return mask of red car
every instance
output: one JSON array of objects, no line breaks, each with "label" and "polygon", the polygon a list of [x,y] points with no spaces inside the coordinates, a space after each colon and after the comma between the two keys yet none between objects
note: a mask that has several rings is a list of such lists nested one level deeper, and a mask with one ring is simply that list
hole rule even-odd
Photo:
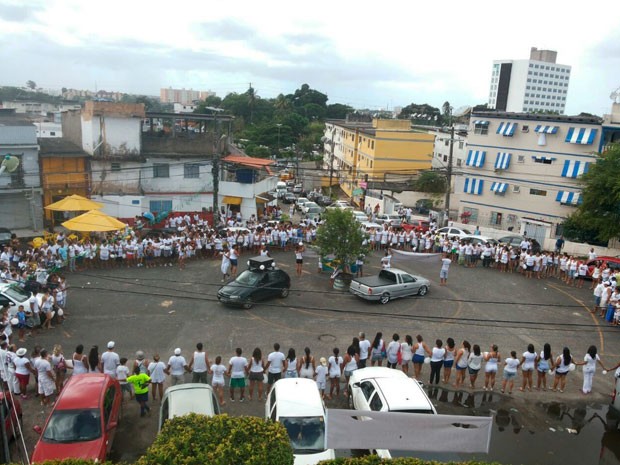
[{"label": "red car", "polygon": [[90,373],[71,377],[61,392],[43,429],[34,427],[41,435],[35,446],[31,459],[33,463],[70,458],[77,458],[104,461],[111,449],[121,414],[122,395],[118,381],[108,375],[95,373]]},{"label": "red car", "polygon": [[592,273],[596,264],[601,265],[602,263],[606,263],[608,268],[613,272],[611,273],[616,273],[620,271],[620,257],[602,256],[591,260],[587,260],[588,272],[588,278],[591,278]]},{"label": "red car", "polygon": [[20,433],[18,425],[21,423],[22,413],[21,405],[18,399],[19,396],[15,396],[7,395],[7,392],[0,392],[0,404],[4,407],[5,428],[9,440],[18,437]]}]

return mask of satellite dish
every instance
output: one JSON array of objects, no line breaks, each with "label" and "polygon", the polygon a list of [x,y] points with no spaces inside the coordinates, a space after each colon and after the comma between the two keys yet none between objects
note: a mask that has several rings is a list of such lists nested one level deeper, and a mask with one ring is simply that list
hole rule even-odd
[{"label": "satellite dish", "polygon": [[19,166],[20,162],[19,158],[14,156],[6,155],[2,161],[0,168],[0,176],[5,170],[9,173],[16,171]]}]

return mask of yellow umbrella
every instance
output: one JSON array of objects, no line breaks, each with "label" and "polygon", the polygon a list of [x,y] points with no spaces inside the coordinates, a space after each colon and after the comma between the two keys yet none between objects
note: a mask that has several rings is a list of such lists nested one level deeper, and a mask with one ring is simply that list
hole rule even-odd
[{"label": "yellow umbrella", "polygon": [[56,211],[84,211],[97,210],[103,208],[102,204],[91,200],[76,194],[65,197],[66,198],[46,206],[45,209]]},{"label": "yellow umbrella", "polygon": [[115,231],[126,227],[126,224],[123,223],[115,218],[105,214],[103,212],[96,210],[92,210],[62,223],[62,226],[70,230],[77,231],[94,232]]}]

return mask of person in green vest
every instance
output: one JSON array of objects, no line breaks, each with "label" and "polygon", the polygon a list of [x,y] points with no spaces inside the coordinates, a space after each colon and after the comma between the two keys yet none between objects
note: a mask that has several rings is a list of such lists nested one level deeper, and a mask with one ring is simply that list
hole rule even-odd
[{"label": "person in green vest", "polygon": [[127,377],[127,382],[132,384],[134,386],[135,398],[140,405],[141,412],[139,416],[144,417],[147,412],[150,414],[150,408],[147,404],[148,398],[149,385],[151,381],[150,377],[146,374],[141,372],[139,366],[134,367],[134,375]]}]

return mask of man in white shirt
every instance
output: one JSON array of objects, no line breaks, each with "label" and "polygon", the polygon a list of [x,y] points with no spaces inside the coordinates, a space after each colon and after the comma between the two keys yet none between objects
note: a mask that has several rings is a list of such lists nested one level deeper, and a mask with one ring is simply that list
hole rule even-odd
[{"label": "man in white shirt", "polygon": [[103,373],[107,374],[116,379],[117,373],[117,368],[120,363],[120,359],[117,353],[114,352],[115,345],[114,341],[110,341],[107,345],[108,350],[101,355],[101,360],[103,371]]},{"label": "man in white shirt", "polygon": [[231,402],[235,402],[234,392],[235,388],[239,388],[240,392],[240,402],[244,402],[245,379],[248,363],[247,359],[241,356],[242,352],[242,348],[236,348],[235,353],[237,354],[230,359],[227,374],[230,378],[230,396]]},{"label": "man in white shirt", "polygon": [[196,346],[196,350],[193,355],[193,357],[189,365],[189,369],[192,373],[192,383],[200,383],[207,384],[207,372],[210,365],[207,354],[203,349],[203,345],[200,341]]},{"label": "man in white shirt", "polygon": [[185,359],[181,354],[181,349],[177,347],[174,351],[174,355],[170,357],[166,368],[165,372],[171,376],[171,385],[184,384],[184,373],[190,370],[189,369]]},{"label": "man in white shirt", "polygon": [[265,369],[268,371],[268,383],[270,387],[274,383],[281,378],[283,367],[283,362],[285,359],[285,355],[279,351],[280,347],[279,343],[275,343],[273,352],[269,354],[267,364]]},{"label": "man in white shirt", "polygon": [[359,332],[359,351],[360,349],[359,357],[358,368],[365,368],[369,354],[369,350],[371,346],[371,341],[367,340],[364,332]]}]

